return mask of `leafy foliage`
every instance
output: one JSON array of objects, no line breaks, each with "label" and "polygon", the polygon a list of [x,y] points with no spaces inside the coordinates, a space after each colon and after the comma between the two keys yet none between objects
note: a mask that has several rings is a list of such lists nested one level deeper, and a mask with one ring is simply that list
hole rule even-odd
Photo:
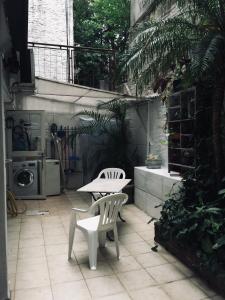
[{"label": "leafy foliage", "polygon": [[[191,58],[191,62],[190,69],[192,78],[205,79],[210,79],[215,82],[220,75],[225,73],[225,60],[224,56],[225,38],[225,6],[224,1],[216,0],[193,0],[189,1],[181,0],[176,0],[177,10],[176,15],[169,15],[164,18],[159,20],[151,19],[138,27],[134,33],[130,51],[127,55],[127,65],[134,81],[136,81],[141,92],[146,85],[151,83],[154,79],[162,76],[166,76],[172,65],[185,58]],[[167,0],[154,0],[150,2],[149,12],[153,13],[161,6],[171,4],[175,1]]]},{"label": "leafy foliage", "polygon": [[216,177],[213,171],[215,167],[213,157],[212,132],[211,124],[212,120],[212,99],[211,95],[213,91],[204,87],[203,84],[201,93],[199,93],[198,109],[196,113],[196,128],[194,133],[196,142],[196,161],[197,167],[194,171],[190,171],[184,175],[182,182],[179,186],[175,185],[163,207],[161,217],[159,221],[160,229],[160,233],[163,239],[167,241],[175,241],[184,248],[194,250],[201,263],[200,269],[203,266],[216,273],[222,272],[225,276],[225,262],[224,258],[225,244],[225,205],[224,201],[225,193],[225,182],[223,178],[220,183],[220,190],[218,191],[216,181]]},{"label": "leafy foliage", "polygon": [[[129,136],[127,120],[126,119],[127,105],[126,101],[118,99],[105,104],[101,104],[98,108],[98,111],[91,111],[85,110],[75,115],[78,116],[87,116],[92,119],[87,126],[81,126],[76,128],[76,134],[70,137],[71,141],[77,136],[75,135],[87,134],[96,136],[95,150],[88,159],[93,162],[98,161],[97,168],[94,173],[97,175],[102,168],[113,167],[123,168],[129,178],[133,178],[133,168],[137,161],[136,153],[129,154],[128,147],[129,141],[128,143]],[[101,138],[99,143],[98,137]]]},{"label": "leafy foliage", "polygon": [[[129,20],[130,0],[115,0],[111,1],[103,0],[76,0],[74,3],[74,13],[75,17],[74,26],[74,32],[75,42],[81,45],[96,48],[101,48],[112,49],[116,51],[117,55],[116,59],[118,64],[120,64],[121,54],[125,49],[127,45],[129,26]],[[108,67],[109,63],[113,66],[114,62],[110,62],[110,56],[105,54],[93,53],[76,53],[77,69],[78,75],[77,73],[78,82],[81,84],[98,87],[99,82],[97,81],[107,78],[109,72]]]},{"label": "leafy foliage", "polygon": [[187,70],[184,75],[193,84],[205,91],[200,97],[200,108],[198,103],[196,117],[197,121],[195,136],[196,141],[197,167],[194,171],[185,175],[182,182],[182,186],[173,191],[163,207],[161,217],[159,221],[160,234],[166,241],[174,241],[188,249],[194,249],[202,264],[211,270],[214,274],[218,273],[225,277],[225,228],[224,179],[225,174],[224,161],[224,110],[223,105],[225,90],[225,2],[221,0],[155,0],[149,1],[149,11],[152,17],[158,9],[175,3],[176,13],[166,14],[160,20],[152,18],[137,27],[134,33],[130,51],[127,55],[127,66],[133,80],[137,83],[140,93],[156,80],[170,77],[169,73],[173,67],[183,61],[189,61]]}]

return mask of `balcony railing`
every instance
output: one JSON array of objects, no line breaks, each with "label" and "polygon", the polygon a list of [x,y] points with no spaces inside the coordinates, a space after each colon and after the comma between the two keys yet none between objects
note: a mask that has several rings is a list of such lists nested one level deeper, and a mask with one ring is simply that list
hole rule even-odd
[{"label": "balcony railing", "polygon": [[115,89],[115,74],[116,70],[115,51],[108,49],[74,46],[29,42],[28,47],[34,51],[35,71],[35,76],[43,77],[49,79],[70,83],[79,84],[97,88],[113,90]]}]

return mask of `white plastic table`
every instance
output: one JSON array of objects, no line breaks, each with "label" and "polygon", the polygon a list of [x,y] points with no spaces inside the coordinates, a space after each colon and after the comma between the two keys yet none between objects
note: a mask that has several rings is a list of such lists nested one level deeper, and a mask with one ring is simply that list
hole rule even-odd
[{"label": "white plastic table", "polygon": [[92,197],[94,193],[102,193],[107,194],[114,193],[118,193],[132,180],[130,179],[105,179],[99,178],[101,179],[96,178],[98,179],[94,179],[93,181],[82,187],[77,190],[79,192],[88,192],[92,194]]},{"label": "white plastic table", "polygon": [[[102,196],[109,194],[122,192],[120,191],[132,180],[130,179],[106,179],[99,178],[95,179],[86,185],[82,187],[77,190],[79,192],[86,192],[90,193],[95,201],[97,200],[95,197],[95,193],[99,193]],[[119,216],[121,220],[121,221],[125,222],[125,221],[121,216],[119,212]]]}]

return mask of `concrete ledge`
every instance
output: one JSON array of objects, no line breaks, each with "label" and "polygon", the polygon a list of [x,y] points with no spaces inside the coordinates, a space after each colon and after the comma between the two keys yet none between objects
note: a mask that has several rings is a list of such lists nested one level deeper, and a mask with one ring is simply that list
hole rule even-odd
[{"label": "concrete ledge", "polygon": [[160,217],[161,207],[156,207],[154,206],[162,205],[167,198],[173,187],[175,191],[178,188],[182,178],[177,176],[175,177],[171,177],[167,169],[149,169],[145,167],[135,167],[134,172],[135,197],[135,204],[141,209],[151,216],[158,218]]}]

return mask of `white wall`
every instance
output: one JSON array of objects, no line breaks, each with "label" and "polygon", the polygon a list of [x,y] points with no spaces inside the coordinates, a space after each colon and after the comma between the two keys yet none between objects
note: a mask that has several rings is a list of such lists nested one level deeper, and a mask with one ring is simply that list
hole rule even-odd
[{"label": "white wall", "polygon": [[4,101],[8,101],[8,94],[9,94],[7,86],[5,82],[5,77],[3,71],[2,57],[7,51],[11,45],[10,42],[10,37],[4,13],[3,5],[3,1],[0,0],[0,179],[1,177],[0,186],[0,300],[4,300],[9,297],[7,271],[7,224],[6,201],[6,184],[5,155],[5,131],[4,108]]},{"label": "white wall", "polygon": [[[162,159],[162,167],[167,169],[168,163],[168,152],[167,139],[166,134],[164,130],[166,123],[166,108],[158,98],[148,103],[140,104],[137,106],[130,107],[128,110],[129,128],[129,147],[131,154],[136,148],[139,159],[139,165],[145,165],[146,156],[150,152],[155,154],[159,154]],[[150,147],[148,144],[149,140],[151,143]],[[149,109],[149,115],[147,114]]]},{"label": "white wall", "polygon": [[[131,25],[132,27],[145,12],[149,6],[149,1],[141,0],[131,0]],[[146,3],[147,1],[147,5]]]}]

